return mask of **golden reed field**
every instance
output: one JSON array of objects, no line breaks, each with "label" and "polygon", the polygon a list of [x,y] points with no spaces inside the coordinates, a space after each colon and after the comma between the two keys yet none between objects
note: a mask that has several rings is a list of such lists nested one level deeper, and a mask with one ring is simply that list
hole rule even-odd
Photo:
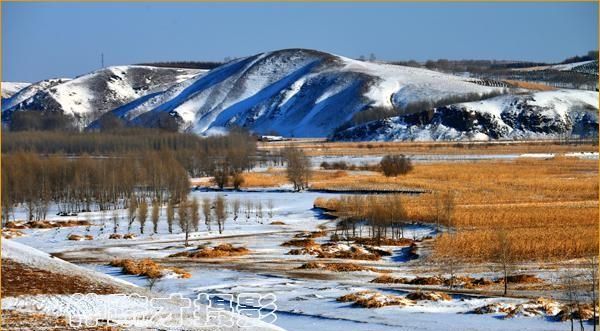
[{"label": "golden reed field", "polygon": [[560,140],[551,141],[547,140],[533,141],[501,141],[479,142],[329,142],[322,139],[297,139],[289,141],[258,143],[257,148],[264,151],[277,150],[289,145],[302,149],[308,156],[324,156],[371,155],[394,154],[505,154],[540,153],[590,152],[598,151],[598,146],[592,144],[588,141],[572,141],[568,143]]},{"label": "golden reed field", "polygon": [[[505,233],[514,260],[525,261],[541,261],[562,260],[590,256],[598,253],[598,161],[559,156],[552,159],[535,159],[523,158],[512,161],[489,161],[416,164],[412,172],[398,177],[385,177],[380,172],[362,171],[317,170],[313,172],[310,184],[311,189],[362,189],[424,189],[427,193],[412,195],[397,195],[405,212],[406,219],[431,223],[436,222],[438,212],[436,207],[450,193],[453,205],[450,225],[454,230],[450,234],[446,233],[436,239],[434,246],[436,252],[475,262],[492,260],[497,249],[497,237],[500,232]],[[245,186],[272,186],[286,183],[285,170],[270,170],[266,172],[245,174]],[[317,202],[333,209],[347,208],[336,201],[321,201]],[[382,203],[390,203],[382,199]]]}]

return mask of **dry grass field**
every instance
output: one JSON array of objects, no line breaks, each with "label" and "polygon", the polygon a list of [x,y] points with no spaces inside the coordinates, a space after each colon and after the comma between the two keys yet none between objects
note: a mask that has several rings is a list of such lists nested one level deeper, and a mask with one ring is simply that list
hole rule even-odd
[{"label": "dry grass field", "polygon": [[549,91],[556,90],[556,88],[545,84],[539,83],[530,82],[514,80],[506,80],[504,81],[515,87],[522,88],[530,90],[539,91]]},{"label": "dry grass field", "polygon": [[294,146],[300,148],[309,156],[337,156],[360,155],[411,154],[511,154],[534,153],[598,152],[598,146],[587,142],[580,142],[574,141],[570,143],[544,140],[523,142],[517,141],[464,142],[330,142],[320,139],[298,139],[289,141],[275,142],[258,142],[258,149],[265,151],[282,149],[286,146]]},{"label": "dry grass field", "polygon": [[[311,155],[362,155],[394,153],[482,154],[557,153],[557,157],[548,159],[538,158],[518,158],[514,160],[495,160],[471,162],[443,162],[416,164],[413,171],[403,176],[387,177],[378,172],[366,171],[314,170],[310,182],[310,189],[347,191],[352,190],[421,190],[428,193],[410,195],[402,194],[399,198],[407,219],[421,222],[436,223],[439,219],[439,203],[451,194],[454,207],[449,226],[454,230],[437,238],[434,244],[434,258],[453,256],[462,260],[491,261],[498,252],[499,232],[508,240],[513,261],[549,261],[579,258],[598,254],[599,213],[598,206],[598,161],[563,156],[570,152],[596,152],[598,147],[590,144],[575,145],[544,142],[471,144],[455,143],[329,143],[313,140],[299,140],[291,142]],[[264,172],[244,173],[244,187],[272,187],[288,183],[284,169],[270,169]],[[348,208],[334,201],[316,201],[320,205],[331,209]],[[261,148],[281,147],[290,142],[278,143],[262,143]],[[390,204],[389,200],[382,199],[381,204]]]},{"label": "dry grass field", "polygon": [[[279,186],[290,182],[289,181],[286,176],[286,171],[283,169],[275,169],[271,168],[264,172],[252,172],[243,174],[244,181],[242,187],[270,187]],[[348,172],[337,170],[332,171],[313,171],[311,178],[311,185],[322,182],[327,182],[333,179],[348,177]]]},{"label": "dry grass field", "polygon": [[[450,255],[475,261],[491,261],[498,249],[498,236],[501,231],[507,236],[513,260],[552,260],[578,258],[598,254],[598,162],[594,160],[582,160],[574,158],[558,158],[548,160],[528,159],[502,162],[498,161],[467,163],[441,163],[417,165],[411,173],[400,177],[387,178],[380,174],[363,175],[359,173],[350,173],[346,176],[313,182],[311,187],[353,187],[358,188],[375,187],[406,187],[426,189],[432,193],[399,197],[408,219],[434,223],[437,218],[439,200],[444,200],[448,192],[452,192],[454,207],[450,224],[455,230],[451,235],[445,233],[435,241],[435,251],[446,257]],[[333,209],[350,207],[336,206],[335,201],[321,202],[324,206]],[[382,198],[381,203],[388,201]]]}]

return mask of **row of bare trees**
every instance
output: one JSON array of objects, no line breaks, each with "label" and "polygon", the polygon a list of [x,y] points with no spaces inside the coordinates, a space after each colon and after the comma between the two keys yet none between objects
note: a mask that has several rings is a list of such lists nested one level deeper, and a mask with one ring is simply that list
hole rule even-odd
[{"label": "row of bare trees", "polygon": [[32,221],[45,219],[51,204],[56,204],[60,212],[75,212],[123,208],[132,197],[155,199],[160,203],[170,199],[178,201],[188,194],[189,180],[186,172],[170,151],[150,152],[151,151],[117,157],[104,158],[85,156],[70,158],[57,156],[43,157],[35,153],[19,152],[4,155],[2,165],[2,199],[3,221],[8,221],[15,206],[22,204],[28,212],[28,220]]},{"label": "row of bare trees", "polygon": [[[347,237],[363,237],[363,226],[367,227],[367,235],[379,241],[384,238],[398,239],[405,237],[405,227],[410,221],[407,216],[403,194],[386,194],[384,195],[348,195],[340,197],[333,208],[340,217],[338,228]],[[453,224],[453,216],[455,205],[455,193],[449,191],[436,193],[434,202],[435,218],[429,221],[435,225],[437,230],[445,229],[450,232]]]},{"label": "row of bare trees", "polygon": [[598,319],[598,304],[599,269],[598,256],[592,256],[587,258],[575,268],[567,268],[562,271],[557,286],[562,287],[564,294],[564,298],[567,304],[565,305],[568,320],[570,320],[570,326],[572,331],[574,330],[575,320],[578,320],[579,330],[584,330],[584,320],[589,319],[585,311],[587,307],[591,308],[592,314],[591,318],[594,331],[597,331]]},{"label": "row of bare trees", "polygon": [[[264,203],[260,200],[256,201],[235,199],[228,201],[221,194],[212,199],[207,197],[200,200],[195,197],[191,199],[183,198],[177,204],[173,199],[169,199],[166,204],[166,215],[167,229],[169,233],[174,233],[176,224],[179,228],[180,232],[185,234],[185,242],[187,246],[190,233],[199,231],[202,220],[208,231],[212,231],[212,224],[216,223],[219,234],[224,233],[226,221],[231,218],[234,222],[244,217],[248,223],[253,217],[256,222],[262,223],[266,220],[272,220],[274,215],[274,204],[272,200],[268,200]],[[133,195],[128,202],[127,225],[127,232],[131,232],[132,225],[137,221],[140,227],[140,233],[144,234],[148,218],[149,209],[151,209],[150,216],[153,233],[158,233],[158,227],[162,210],[162,205],[155,197],[148,204],[148,199]],[[119,223],[118,216],[113,216],[113,232],[117,234]]]},{"label": "row of bare trees", "polygon": [[189,189],[189,176],[213,176],[220,189],[232,181],[236,189],[241,184],[242,172],[252,167],[257,155],[255,140],[245,131],[233,130],[226,136],[203,138],[191,135],[150,130],[130,129],[106,133],[25,132],[3,133],[2,193],[3,221],[8,221],[15,206],[23,204],[28,212],[28,220],[41,220],[46,217],[51,203],[56,203],[60,212],[68,213],[126,207],[128,201],[144,199],[156,200],[159,206],[172,199],[176,204],[186,196]]},{"label": "row of bare trees", "polygon": [[342,232],[347,238],[363,236],[363,225],[367,226],[368,235],[373,238],[379,240],[390,237],[392,239],[404,237],[404,228],[407,222],[405,211],[402,202],[401,195],[391,194],[389,195],[350,195],[341,197],[339,201],[340,205],[338,208],[341,219],[338,226]]}]

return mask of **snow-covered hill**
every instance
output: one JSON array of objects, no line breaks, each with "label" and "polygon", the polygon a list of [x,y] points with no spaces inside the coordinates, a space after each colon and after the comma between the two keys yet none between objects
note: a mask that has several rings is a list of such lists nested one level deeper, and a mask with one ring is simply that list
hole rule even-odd
[{"label": "snow-covered hill", "polygon": [[20,82],[2,82],[0,83],[1,87],[1,98],[3,99],[7,99],[21,90],[26,87],[30,85],[30,83]]},{"label": "snow-covered hill", "polygon": [[11,112],[22,110],[45,111],[58,111],[68,115],[72,115],[77,121],[78,126],[83,127],[102,114],[131,101],[150,93],[162,92],[174,84],[191,78],[203,72],[199,70],[151,67],[143,66],[116,66],[101,69],[70,80],[62,79],[55,79],[47,80],[33,84],[17,93],[3,103],[3,121],[9,120]]},{"label": "snow-covered hill", "polygon": [[449,75],[423,69],[362,62],[317,51],[301,49],[289,49],[259,54],[234,61],[210,71],[204,76],[181,83],[164,92],[148,98],[139,99],[113,111],[114,115],[124,118],[137,125],[152,126],[166,113],[178,119],[181,128],[201,134],[209,134],[233,126],[245,127],[257,133],[277,133],[284,136],[305,137],[325,137],[360,111],[370,106],[402,106],[412,102],[424,100],[436,100],[450,96],[490,92],[497,89],[471,82],[466,78]]},{"label": "snow-covered hill", "polygon": [[[410,108],[412,113],[367,124],[336,133],[334,139],[460,139],[484,137],[498,138],[564,134],[572,131],[577,134],[594,135],[598,130],[592,125],[597,122],[597,93],[560,91],[547,94],[523,95],[523,90],[505,90],[503,82],[485,81],[418,68],[358,61],[314,50],[300,49],[285,49],[238,59],[206,72],[198,70],[133,66],[108,67],[70,80],[49,80],[30,85],[3,102],[3,122],[10,124],[11,115],[17,110],[58,111],[72,116],[78,127],[92,129],[116,124],[115,117],[130,126],[170,128],[206,135],[222,132],[233,126],[244,127],[258,134],[270,134],[288,137],[329,137],[362,111],[370,111],[361,120],[390,116],[400,110]],[[452,105],[460,100],[477,100],[499,92],[513,93],[490,100]],[[549,103],[538,104],[536,100],[547,95],[556,95]],[[444,105],[433,111],[430,105],[437,102]],[[542,128],[536,121],[555,123]],[[413,114],[420,111],[430,115]]]},{"label": "snow-covered hill", "polygon": [[570,90],[558,90],[515,95],[505,95],[477,102],[470,102],[437,108],[419,113],[395,117],[371,122],[338,132],[332,138],[333,140],[356,141],[378,140],[383,141],[426,140],[470,140],[555,138],[572,135],[581,137],[598,136],[598,92]]}]

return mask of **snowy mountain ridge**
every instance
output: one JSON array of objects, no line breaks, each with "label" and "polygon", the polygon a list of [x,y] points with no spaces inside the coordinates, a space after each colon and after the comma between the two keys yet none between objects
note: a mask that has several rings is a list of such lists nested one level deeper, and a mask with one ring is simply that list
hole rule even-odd
[{"label": "snowy mountain ridge", "polygon": [[78,126],[83,128],[93,120],[104,113],[147,94],[164,90],[174,84],[188,79],[202,73],[202,70],[162,68],[143,66],[114,66],[97,70],[73,79],[51,79],[32,84],[5,100],[2,105],[3,121],[7,120],[13,112],[21,110],[50,111],[58,111],[64,114],[71,115],[77,120]]},{"label": "snowy mountain ridge", "polygon": [[329,135],[334,129],[352,118],[357,113],[372,106],[401,106],[415,101],[440,99],[445,97],[475,93],[485,94],[498,89],[473,83],[464,78],[423,69],[363,62],[313,50],[291,49],[263,53],[231,62],[213,70],[191,82],[180,84],[133,107],[126,105],[122,108],[113,110],[114,114],[140,125],[149,126],[162,113],[166,112],[178,118],[183,129],[200,134],[209,134],[214,131],[219,132],[231,126],[241,126],[262,134],[275,132],[281,135],[299,137],[323,137]]},{"label": "snowy mountain ridge", "polygon": [[598,135],[598,93],[590,91],[566,90],[557,90],[515,95],[504,95],[481,101],[461,103],[428,110],[420,113],[394,117],[370,122],[335,133],[331,139],[345,141],[361,141],[366,140],[389,141],[476,140],[507,139],[539,139],[571,136],[578,137],[592,137]]},{"label": "snowy mountain ridge", "polygon": [[[413,67],[359,61],[315,50],[301,49],[284,49],[237,59],[208,71],[138,66],[124,66],[104,68],[66,82],[46,81],[30,85],[3,102],[3,122],[8,124],[14,111],[58,111],[73,117],[80,128],[101,129],[104,124],[119,121],[122,125],[173,129],[205,135],[224,132],[235,125],[259,134],[271,134],[289,137],[329,137],[348,140],[369,139],[391,140],[438,139],[494,139],[543,135],[583,134],[588,136],[596,134],[598,92],[569,92],[562,90],[545,93],[507,87],[506,83],[484,81]],[[381,112],[393,109],[398,116],[364,124],[355,123],[356,115],[367,111],[376,113],[375,119],[391,116]],[[462,103],[456,100],[476,100],[503,93],[511,93],[492,99]],[[533,101],[553,95],[553,102],[538,105]],[[541,127],[538,121],[556,124]],[[379,132],[364,132],[366,128]],[[517,118],[517,122],[510,120],[511,116]]]}]

